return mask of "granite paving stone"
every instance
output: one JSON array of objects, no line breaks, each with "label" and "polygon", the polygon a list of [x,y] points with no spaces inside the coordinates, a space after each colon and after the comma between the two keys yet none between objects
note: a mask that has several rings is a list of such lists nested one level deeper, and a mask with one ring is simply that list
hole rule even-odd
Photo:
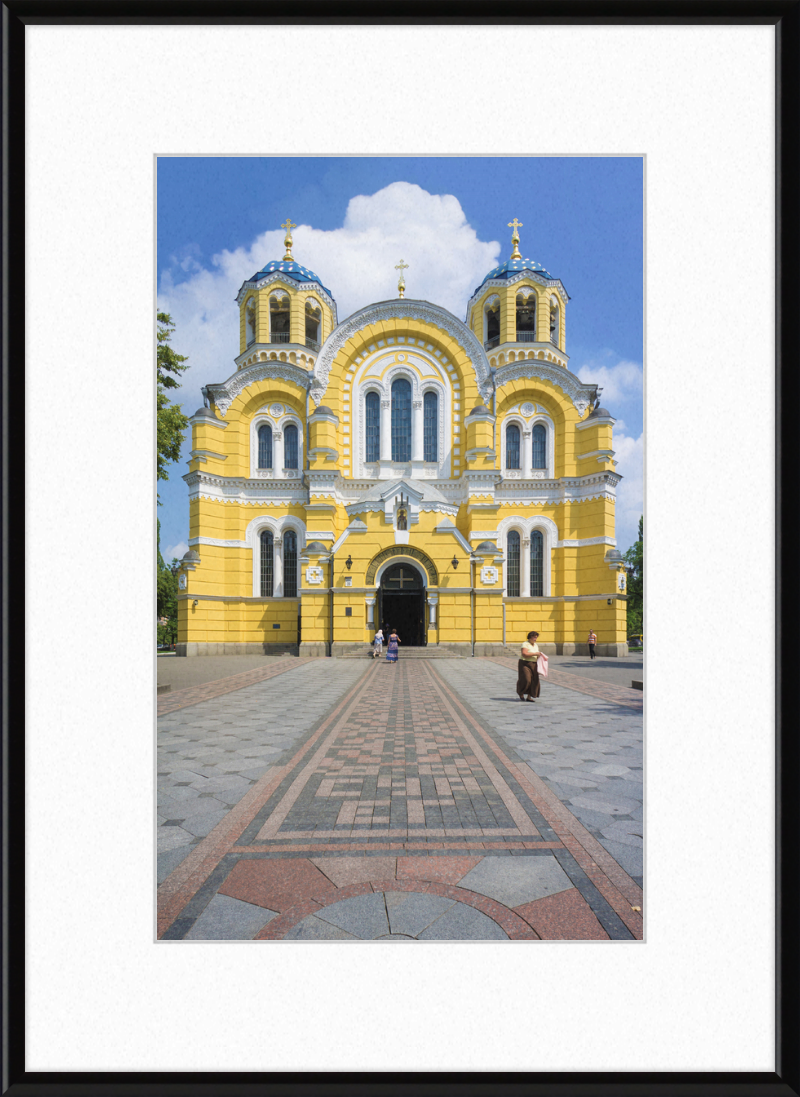
[{"label": "granite paving stone", "polygon": [[461,879],[459,886],[493,898],[511,908],[573,886],[569,878],[552,855],[532,858],[504,860],[490,857],[485,858]]},{"label": "granite paving stone", "polygon": [[370,940],[389,933],[390,929],[383,892],[373,893],[355,896],[327,906],[318,912],[317,917],[324,921],[328,922],[363,940]]},{"label": "granite paving stone", "polygon": [[357,936],[329,922],[325,921],[314,915],[309,915],[285,934],[284,940],[312,941],[317,940],[361,940]]},{"label": "granite paving stone", "polygon": [[385,892],[385,901],[392,933],[415,937],[420,934],[451,907],[456,901],[439,896],[404,891],[402,892]]},{"label": "granite paving stone", "polygon": [[502,928],[486,914],[466,904],[457,902],[446,911],[422,932],[418,936],[417,940],[508,940],[508,936]]},{"label": "granite paving stone", "polygon": [[227,896],[217,894],[210,901],[208,905],[185,936],[185,940],[207,940],[211,941],[250,940],[268,921],[277,916],[277,912],[267,910]]}]

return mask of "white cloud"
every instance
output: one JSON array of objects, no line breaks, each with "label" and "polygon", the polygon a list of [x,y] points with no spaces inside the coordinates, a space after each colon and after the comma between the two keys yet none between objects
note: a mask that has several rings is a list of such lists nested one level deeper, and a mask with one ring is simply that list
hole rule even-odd
[{"label": "white cloud", "polygon": [[189,551],[189,545],[182,541],[177,544],[162,551],[162,556],[166,564],[170,564],[174,558],[181,559],[185,553]]},{"label": "white cloud", "polygon": [[[466,302],[487,272],[499,261],[500,243],[482,242],[467,221],[459,200],[451,195],[432,195],[414,183],[395,182],[372,195],[359,195],[350,200],[342,228],[326,231],[300,224],[293,232],[295,260],[314,271],[337,301],[339,321],[370,303],[398,297],[396,265],[402,258],[409,266],[405,272],[407,297],[432,301],[463,319]],[[174,395],[189,414],[202,404],[201,385],[224,380],[234,371],[233,358],[238,354],[239,318],[234,298],[243,282],[271,260],[282,258],[284,232],[276,229],[257,236],[250,246],[214,255],[208,268],[201,266],[192,247],[170,261],[172,269],[192,272],[189,278],[176,284],[163,258],[157,307],[171,314],[176,325],[174,348],[189,357],[189,368],[183,375],[182,389]]]},{"label": "white cloud", "polygon": [[617,547],[623,552],[632,545],[638,536],[638,521],[643,512],[643,473],[644,439],[643,433],[636,439],[614,429],[614,447],[617,470],[623,477],[616,489],[615,523]]},{"label": "white cloud", "polygon": [[641,402],[643,390],[643,370],[640,364],[627,360],[620,360],[615,363],[609,361],[614,357],[613,352],[606,351],[603,355],[583,363],[577,369],[578,377],[585,383],[596,384],[602,389],[601,404],[614,414],[614,405],[634,399]]}]

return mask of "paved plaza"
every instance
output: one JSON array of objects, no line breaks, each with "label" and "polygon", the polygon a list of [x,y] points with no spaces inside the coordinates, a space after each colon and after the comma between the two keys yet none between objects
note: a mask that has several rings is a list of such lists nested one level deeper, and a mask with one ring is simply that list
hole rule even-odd
[{"label": "paved plaza", "polygon": [[402,661],[393,666],[382,660],[274,658],[257,661],[209,682],[197,668],[193,684],[158,697],[158,937],[163,940],[217,941],[642,940],[643,854],[642,694],[596,672],[589,676],[553,662],[537,703],[522,703],[515,696],[516,660],[506,657]]}]

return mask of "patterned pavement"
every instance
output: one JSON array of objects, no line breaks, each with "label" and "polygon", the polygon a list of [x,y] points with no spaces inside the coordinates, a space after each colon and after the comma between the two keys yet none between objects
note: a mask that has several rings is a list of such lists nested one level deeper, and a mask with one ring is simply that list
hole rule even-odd
[{"label": "patterned pavement", "polygon": [[642,939],[642,813],[641,714],[621,696],[636,692],[580,678],[580,690],[548,679],[535,706],[516,701],[513,661],[492,659],[382,662],[287,659],[260,681],[188,703],[159,719],[159,938],[170,940],[371,940]]}]

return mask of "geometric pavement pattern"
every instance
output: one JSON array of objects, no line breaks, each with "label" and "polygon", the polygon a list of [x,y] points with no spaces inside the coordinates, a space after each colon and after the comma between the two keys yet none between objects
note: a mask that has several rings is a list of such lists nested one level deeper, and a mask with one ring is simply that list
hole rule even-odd
[{"label": "geometric pavement pattern", "polygon": [[479,659],[398,662],[319,659],[288,663],[255,684],[234,683],[204,701],[183,690],[185,704],[159,719],[159,868],[158,937],[167,940],[633,940],[642,938],[642,694],[581,679],[579,689],[545,679],[536,704],[520,703],[515,696],[515,660]]}]

